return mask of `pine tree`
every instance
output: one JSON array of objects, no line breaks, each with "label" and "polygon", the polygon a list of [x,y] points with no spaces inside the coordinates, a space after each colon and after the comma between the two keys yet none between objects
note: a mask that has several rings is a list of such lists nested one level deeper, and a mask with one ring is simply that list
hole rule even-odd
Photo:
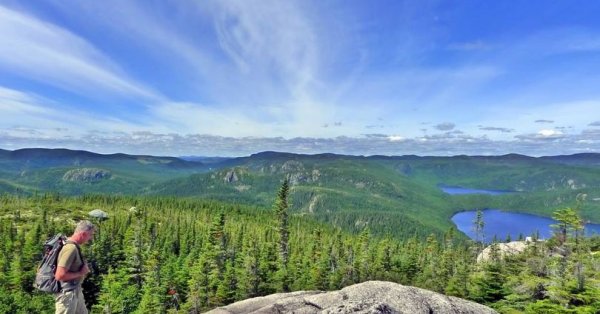
[{"label": "pine tree", "polygon": [[160,265],[160,259],[157,251],[151,251],[146,261],[144,279],[144,283],[142,295],[138,308],[135,312],[140,313],[151,313],[164,312],[165,294],[165,288],[161,286]]},{"label": "pine tree", "polygon": [[218,285],[216,293],[215,298],[219,304],[225,305],[233,302],[236,298],[238,290],[238,279],[236,270],[232,259],[229,259],[226,263],[225,267],[225,271],[223,276],[223,280]]},{"label": "pine tree", "polygon": [[259,295],[259,285],[261,280],[260,269],[260,250],[257,239],[247,237],[245,241],[242,255],[243,257],[242,265],[243,269],[239,284],[242,297],[247,298],[254,297]]},{"label": "pine tree", "polygon": [[329,280],[330,284],[329,288],[332,290],[337,290],[343,287],[343,282],[345,274],[346,266],[346,258],[344,249],[344,245],[341,232],[337,230],[332,244],[330,250],[330,273]]},{"label": "pine tree", "polygon": [[205,254],[209,260],[208,263],[208,281],[209,305],[222,305],[221,301],[216,295],[219,284],[223,281],[223,275],[225,271],[226,249],[227,238],[225,232],[225,213],[221,212],[214,218],[210,228],[209,241],[209,246]]},{"label": "pine tree", "polygon": [[360,232],[357,250],[356,267],[357,273],[356,282],[362,282],[369,279],[371,268],[371,264],[369,258],[369,248],[370,232],[369,228],[365,228],[361,233]]},{"label": "pine tree", "polygon": [[455,267],[455,271],[454,272],[448,281],[444,293],[448,295],[464,298],[468,296],[468,290],[469,272],[470,274],[469,265],[465,262],[459,261]]},{"label": "pine tree", "polygon": [[442,292],[446,285],[446,281],[441,275],[443,272],[443,266],[440,262],[441,255],[440,252],[440,246],[434,234],[431,234],[426,241],[424,250],[421,262],[422,270],[417,279],[419,286],[438,292]]},{"label": "pine tree", "polygon": [[211,270],[211,257],[204,253],[200,258],[191,268],[190,278],[188,282],[188,290],[187,301],[184,308],[190,313],[199,314],[207,307],[208,307],[210,294],[209,287],[210,280],[209,279],[209,274]]},{"label": "pine tree", "polygon": [[329,273],[328,272],[329,262],[327,254],[324,251],[322,235],[322,230],[318,228],[313,232],[313,244],[310,257],[311,261],[310,276],[311,288],[319,290],[326,290],[329,285],[328,277]]},{"label": "pine tree", "polygon": [[[564,291],[565,299],[576,299],[581,298],[575,294],[584,294],[586,291],[586,283],[585,266],[591,258],[583,236],[584,232],[584,226],[582,220],[576,210],[581,206],[582,198],[578,195],[577,199],[578,203],[576,208],[566,208],[558,210],[554,213],[553,218],[559,222],[553,226],[557,232],[558,246],[561,257],[559,263],[559,280]],[[568,288],[567,284],[570,280],[569,269],[571,264],[574,264],[574,279],[577,285],[573,288]]]},{"label": "pine tree", "polygon": [[482,276],[475,278],[474,283],[475,288],[472,296],[476,301],[486,303],[492,303],[503,299],[508,293],[504,285],[506,281],[506,275],[503,269],[498,248],[498,244],[495,242],[491,245],[490,260],[484,264]]},{"label": "pine tree", "polygon": [[280,261],[278,277],[280,291],[289,292],[289,275],[288,271],[289,253],[289,238],[288,215],[288,205],[289,183],[287,177],[282,184],[278,192],[274,207],[277,223],[276,229],[279,237],[279,252],[281,261]]},{"label": "pine tree", "polygon": [[482,250],[485,242],[485,236],[484,231],[485,223],[483,217],[483,213],[479,208],[476,213],[476,217],[474,221],[473,222],[473,230],[475,234],[475,241],[480,244],[479,245],[480,249],[478,250],[481,251]]},{"label": "pine tree", "polygon": [[[559,275],[561,286],[565,286],[567,279],[567,271],[568,265],[572,252],[572,246],[569,235],[571,232],[576,233],[574,237],[576,242],[579,242],[578,230],[583,229],[581,220],[574,209],[570,208],[556,210],[553,217],[558,223],[552,226],[556,231],[556,239],[557,239],[561,257],[559,265]],[[580,283],[581,288],[583,285],[583,279]]]},{"label": "pine tree", "polygon": [[377,251],[377,255],[374,264],[374,279],[379,280],[390,280],[391,273],[392,267],[392,249],[390,243],[390,239],[384,239],[379,243]]},{"label": "pine tree", "polygon": [[143,275],[144,271],[143,267],[144,263],[144,254],[146,247],[143,231],[143,212],[139,209],[133,213],[133,217],[129,216],[128,218],[130,222],[124,237],[124,253],[126,257],[124,264],[127,266],[128,276],[135,285],[139,291],[141,291],[143,282]]},{"label": "pine tree", "polygon": [[260,295],[266,295],[271,294],[277,291],[276,281],[278,270],[278,261],[279,259],[277,251],[278,251],[277,245],[271,241],[265,241],[262,245],[260,251],[259,268],[259,272],[258,272],[260,280],[258,288]]},{"label": "pine tree", "polygon": [[137,307],[137,302],[135,302],[135,297],[137,293],[135,285],[130,285],[124,268],[115,271],[111,266],[106,275],[103,276],[101,292],[99,297],[98,304],[94,306],[94,310],[104,313],[132,313]]},{"label": "pine tree", "polygon": [[279,251],[282,259],[283,265],[287,265],[289,257],[289,247],[288,206],[289,182],[287,177],[282,184],[278,192],[274,207],[277,221],[277,232],[279,236]]}]

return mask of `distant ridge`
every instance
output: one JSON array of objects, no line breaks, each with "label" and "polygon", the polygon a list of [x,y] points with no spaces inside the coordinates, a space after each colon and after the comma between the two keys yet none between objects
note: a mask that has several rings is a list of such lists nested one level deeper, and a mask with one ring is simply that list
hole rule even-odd
[{"label": "distant ridge", "polygon": [[[533,157],[517,154],[509,154],[498,156],[419,156],[415,155],[395,156],[355,156],[330,153],[314,154],[301,154],[267,151],[236,158],[197,157],[191,161],[175,157],[160,157],[118,153],[105,155],[82,150],[29,148],[12,151],[0,150],[0,193],[19,191],[30,194],[49,191],[72,195],[99,193],[131,195],[160,195],[182,197],[194,197],[268,207],[272,205],[274,195],[284,178],[288,178],[292,186],[292,209],[296,214],[313,216],[317,219],[358,232],[365,226],[377,226],[382,234],[426,236],[431,233],[442,234],[453,224],[448,218],[459,209],[491,207],[517,210],[526,208],[529,213],[548,215],[556,208],[571,203],[581,192],[590,196],[582,211],[590,221],[600,221],[600,171],[600,154],[579,154],[567,156]],[[519,197],[509,199],[505,197],[457,197],[448,195],[439,189],[441,185],[478,189],[519,191]]]},{"label": "distant ridge", "polygon": [[600,166],[600,153],[580,153],[576,154],[568,155],[546,156],[540,157],[540,159],[560,163],[571,165],[585,165]]},{"label": "distant ridge", "polygon": [[248,158],[286,158],[301,157],[308,158],[312,157],[317,158],[331,158],[350,157],[359,158],[363,156],[347,155],[338,154],[330,153],[308,154],[303,154],[283,152],[269,151],[265,151],[250,155]]},{"label": "distant ridge", "polygon": [[9,156],[16,158],[34,158],[38,157],[67,158],[73,157],[106,158],[116,158],[131,159],[143,157],[176,159],[180,159],[175,157],[167,157],[147,155],[131,155],[123,153],[103,154],[82,150],[73,150],[62,148],[25,148],[12,151],[5,150]]},{"label": "distant ridge", "polygon": [[600,153],[575,153],[577,154],[561,155],[543,156],[539,158],[541,158],[587,158],[596,158],[600,159]]},{"label": "distant ridge", "polygon": [[419,159],[496,159],[528,160],[537,159],[553,161],[571,162],[578,161],[587,161],[600,162],[600,153],[581,153],[566,155],[554,155],[535,157],[516,153],[512,153],[500,155],[467,155],[463,154],[450,156],[420,155],[411,154],[407,155],[384,155],[380,154],[364,156],[365,155],[354,155],[331,153],[319,153],[313,154],[295,153],[275,151],[265,151],[252,154],[250,156],[230,157],[210,157],[190,155],[176,157],[170,156],[148,155],[134,155],[122,153],[103,154],[82,150],[74,150],[63,148],[25,148],[11,151],[11,150],[0,149],[0,157],[23,158],[63,158],[76,157],[99,158],[115,158],[126,159],[149,158],[157,158],[195,162],[210,161],[207,163],[212,163],[236,159],[259,159],[282,158],[292,158],[296,157],[307,158],[328,159],[343,158],[366,159],[398,159],[402,160]]},{"label": "distant ridge", "polygon": [[198,161],[189,161],[174,157],[169,157],[146,155],[131,155],[122,153],[106,154],[102,154],[81,150],[73,150],[61,148],[55,148],[51,149],[47,148],[25,148],[12,151],[6,150],[0,150],[0,156],[6,158],[15,160],[32,159],[60,160],[77,159],[83,158],[84,159],[103,160],[127,160],[150,159],[160,160],[174,162],[182,166],[189,162],[195,166],[203,164]]},{"label": "distant ridge", "polygon": [[149,165],[153,164],[163,168],[178,169],[197,169],[206,167],[205,164],[199,161],[189,161],[174,157],[165,157],[145,155],[130,155],[122,153],[106,154],[102,154],[81,150],[73,150],[61,148],[54,149],[42,148],[26,148],[12,151],[4,150],[0,150],[0,167],[7,169],[39,169],[53,167],[61,167],[88,166],[93,165],[98,166],[130,163],[135,164],[145,163]]}]

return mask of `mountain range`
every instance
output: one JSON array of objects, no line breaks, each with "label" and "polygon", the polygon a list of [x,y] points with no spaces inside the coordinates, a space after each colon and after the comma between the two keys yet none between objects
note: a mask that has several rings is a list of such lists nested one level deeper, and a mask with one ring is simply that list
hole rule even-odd
[{"label": "mountain range", "polygon": [[[600,154],[581,154],[561,156],[532,157],[514,154],[499,156],[456,156],[448,157],[426,156],[354,156],[331,154],[306,155],[276,152],[264,152],[245,157],[231,158],[195,157],[169,157],[116,154],[103,155],[85,151],[31,148],[12,151],[0,150],[0,191],[14,194],[57,193],[69,195],[94,194],[143,195],[159,195],[211,199],[256,206],[258,210],[272,206],[276,191],[286,177],[291,183],[291,207],[293,215],[307,215],[354,232],[369,227],[374,234],[398,236],[412,235],[425,236],[431,233],[442,234],[453,226],[450,217],[458,211],[476,208],[499,208],[548,216],[558,208],[578,206],[576,199],[586,200],[579,204],[581,215],[590,222],[600,222]],[[505,190],[519,192],[506,195],[448,195],[440,189],[441,185],[483,189]]]}]

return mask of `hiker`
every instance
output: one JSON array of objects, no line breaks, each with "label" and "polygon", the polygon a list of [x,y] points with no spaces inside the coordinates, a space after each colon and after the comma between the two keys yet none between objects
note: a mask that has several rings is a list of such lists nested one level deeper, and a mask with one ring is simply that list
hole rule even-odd
[{"label": "hiker", "polygon": [[58,255],[57,268],[55,274],[55,279],[61,282],[61,291],[55,294],[55,301],[56,313],[67,314],[87,314],[88,312],[82,291],[81,284],[90,270],[81,253],[79,245],[85,244],[92,239],[95,231],[95,226],[87,220],[83,220],[78,223],[72,236],[68,239]]}]

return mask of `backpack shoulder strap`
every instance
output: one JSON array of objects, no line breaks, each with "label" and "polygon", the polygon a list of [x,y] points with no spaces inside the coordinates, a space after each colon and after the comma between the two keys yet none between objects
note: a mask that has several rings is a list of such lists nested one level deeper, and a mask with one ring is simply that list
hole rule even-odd
[{"label": "backpack shoulder strap", "polygon": [[82,262],[84,261],[83,255],[82,255],[80,247],[77,243],[71,240],[67,239],[66,241],[65,239],[65,243],[67,243],[75,245],[77,249],[78,253],[79,256]]}]

